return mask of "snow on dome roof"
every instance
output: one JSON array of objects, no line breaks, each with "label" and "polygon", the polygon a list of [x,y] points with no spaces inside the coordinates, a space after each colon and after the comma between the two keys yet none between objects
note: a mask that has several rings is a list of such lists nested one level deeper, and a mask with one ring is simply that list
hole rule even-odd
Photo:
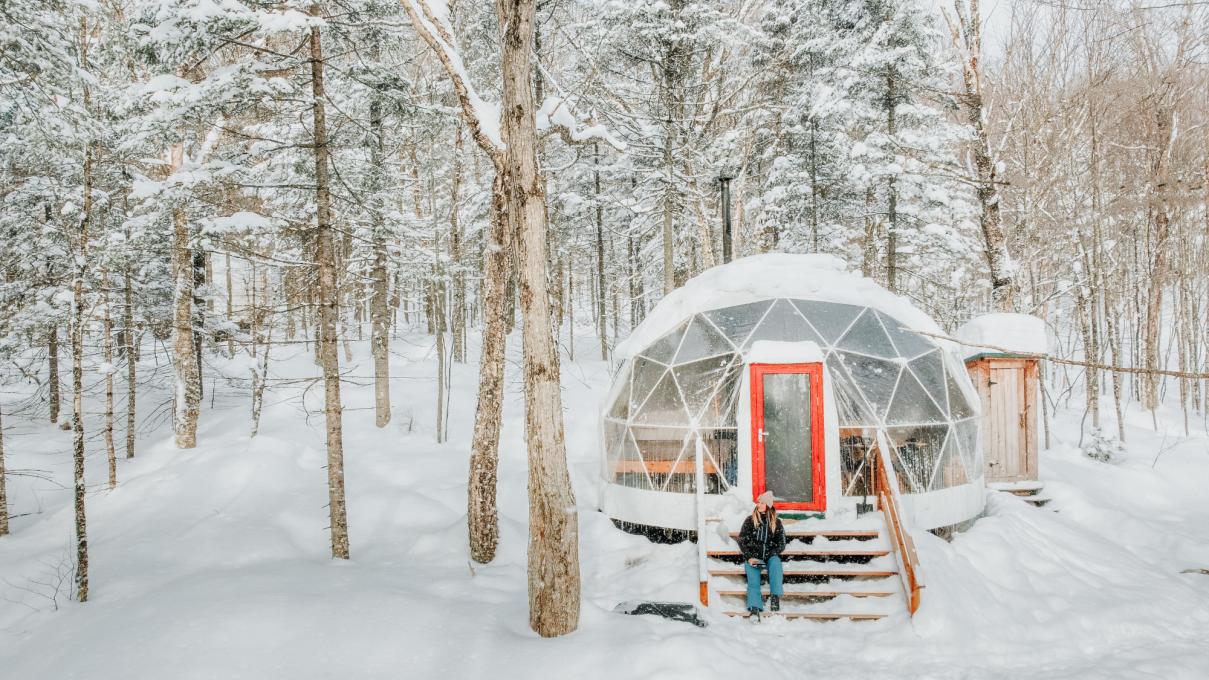
[{"label": "snow on dome roof", "polygon": [[994,347],[1018,353],[1043,354],[1047,352],[1047,341],[1044,321],[1036,316],[1014,313],[993,313],[977,317],[958,328],[952,337],[962,342],[962,351],[965,357],[998,352]]},{"label": "snow on dome roof", "polygon": [[[874,308],[897,320],[911,330],[941,335],[941,329],[929,316],[908,301],[858,273],[847,271],[847,264],[841,259],[832,255],[771,253],[746,257],[706,270],[663,298],[625,341],[615,347],[616,356],[621,359],[632,357],[694,314],[766,299],[787,298],[848,304]],[[952,344],[936,338],[929,338],[948,349]]]}]

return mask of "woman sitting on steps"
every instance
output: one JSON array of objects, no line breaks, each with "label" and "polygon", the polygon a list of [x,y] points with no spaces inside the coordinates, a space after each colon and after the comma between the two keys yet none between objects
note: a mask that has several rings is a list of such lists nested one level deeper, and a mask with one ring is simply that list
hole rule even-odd
[{"label": "woman sitting on steps", "polygon": [[756,507],[751,516],[745,519],[740,531],[738,543],[743,557],[747,581],[747,608],[752,617],[758,620],[763,609],[763,599],[761,593],[761,571],[767,568],[770,590],[770,610],[775,612],[780,610],[780,598],[783,594],[783,570],[780,556],[786,545],[785,530],[773,504],[776,498],[771,491],[765,491],[756,500]]}]

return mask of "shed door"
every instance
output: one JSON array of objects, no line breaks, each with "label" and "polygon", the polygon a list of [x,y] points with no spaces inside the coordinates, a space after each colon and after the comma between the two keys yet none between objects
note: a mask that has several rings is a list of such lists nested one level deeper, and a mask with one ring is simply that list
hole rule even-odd
[{"label": "shed door", "polygon": [[990,412],[984,423],[987,427],[986,450],[989,481],[1015,481],[1032,478],[1035,474],[1032,465],[1031,447],[1028,438],[1032,429],[1028,417],[1030,409],[1034,408],[1025,373],[1025,367],[1019,362],[999,362],[992,360],[988,362],[988,401],[983,404]]},{"label": "shed door", "polygon": [[822,511],[826,507],[824,469],[822,363],[804,364],[752,364],[751,375],[753,495],[758,496],[768,489],[784,501],[775,504],[780,509],[813,510]]}]

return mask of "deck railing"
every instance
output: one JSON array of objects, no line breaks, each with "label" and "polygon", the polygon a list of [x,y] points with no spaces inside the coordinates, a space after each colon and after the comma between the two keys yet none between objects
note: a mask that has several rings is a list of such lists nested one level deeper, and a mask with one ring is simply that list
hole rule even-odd
[{"label": "deck railing", "polygon": [[896,474],[889,458],[889,448],[884,437],[879,437],[879,444],[876,448],[874,476],[874,487],[892,539],[892,543],[898,554],[901,567],[899,572],[902,582],[909,612],[914,615],[920,605],[920,591],[924,586],[918,557],[913,541],[904,524],[902,514],[902,501],[899,492]]}]

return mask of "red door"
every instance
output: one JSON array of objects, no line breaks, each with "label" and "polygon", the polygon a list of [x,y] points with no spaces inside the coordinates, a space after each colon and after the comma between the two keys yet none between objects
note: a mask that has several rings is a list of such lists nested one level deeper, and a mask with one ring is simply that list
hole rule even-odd
[{"label": "red door", "polygon": [[826,507],[825,486],[822,377],[822,363],[800,364],[752,364],[751,372],[753,495],[758,496],[768,489],[784,500],[776,503],[777,509],[824,511]]}]

